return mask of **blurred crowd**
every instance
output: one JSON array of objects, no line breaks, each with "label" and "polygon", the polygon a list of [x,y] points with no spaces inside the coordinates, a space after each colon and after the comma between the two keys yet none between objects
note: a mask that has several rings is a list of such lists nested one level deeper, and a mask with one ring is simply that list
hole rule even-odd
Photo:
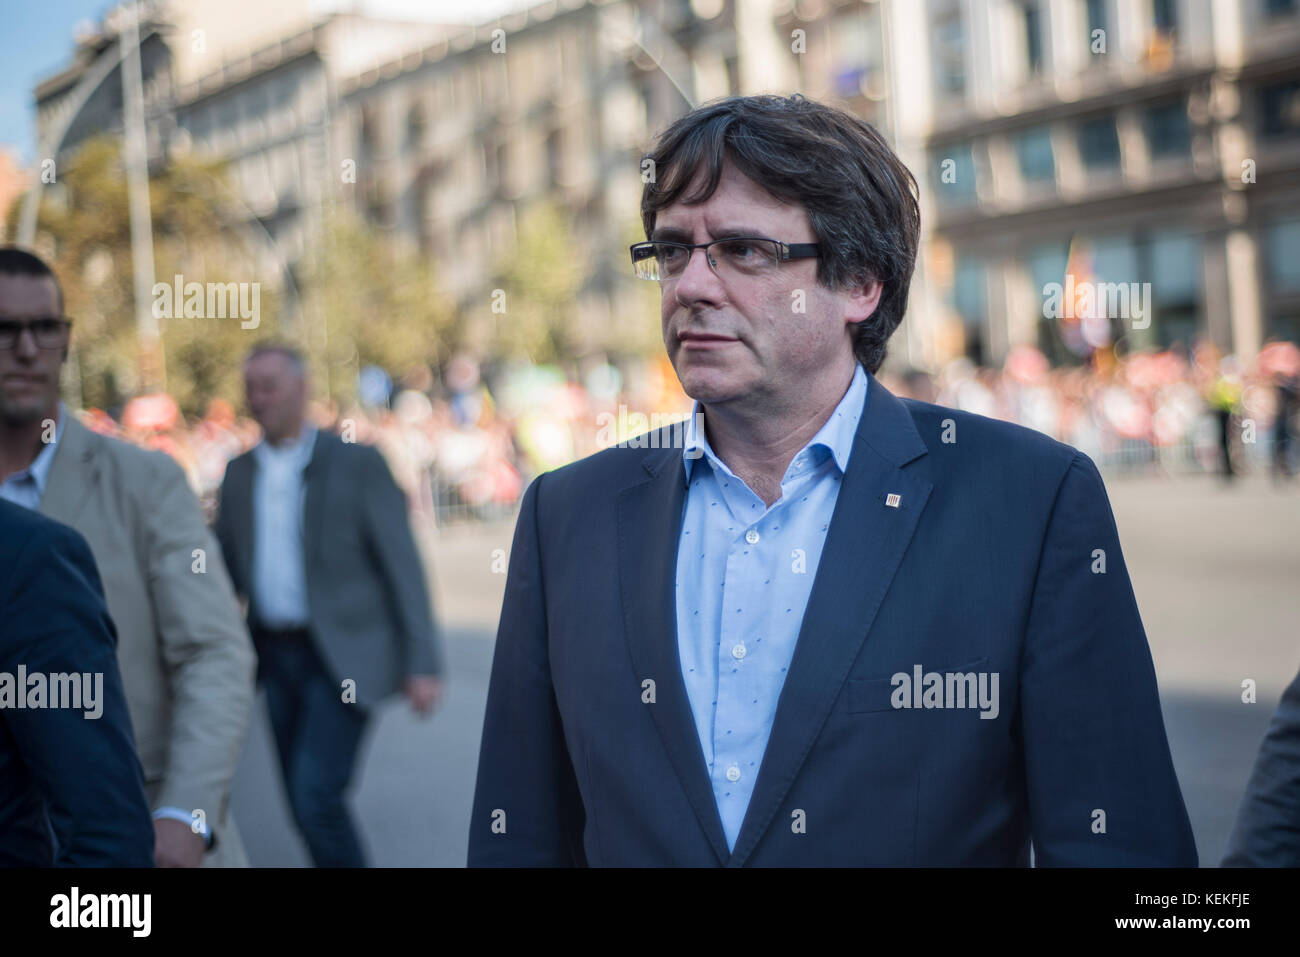
[{"label": "blurred crowd", "polygon": [[[955,359],[934,375],[917,370],[881,371],[877,378],[895,394],[1022,424],[1082,450],[1107,471],[1217,472],[1225,476],[1266,469],[1279,479],[1296,474],[1294,442],[1300,377],[1300,349],[1288,342],[1271,342],[1248,364],[1202,341],[1192,348],[1116,356],[1100,350],[1088,365],[1052,368],[1041,352],[1030,347],[1013,348],[1001,368],[978,367],[967,359]],[[666,360],[640,362],[621,370],[605,365],[594,367],[579,382],[548,366],[506,366],[486,378],[473,360],[463,356],[451,360],[440,383],[416,382],[348,407],[317,401],[311,411],[317,425],[381,449],[416,518],[439,522],[507,515],[532,477],[688,413],[691,407]],[[168,453],[181,464],[210,515],[228,461],[258,442],[259,428],[222,399],[211,400],[202,418],[187,421],[172,398],[164,394],[131,399],[116,419],[97,409],[82,414],[91,429]]]}]

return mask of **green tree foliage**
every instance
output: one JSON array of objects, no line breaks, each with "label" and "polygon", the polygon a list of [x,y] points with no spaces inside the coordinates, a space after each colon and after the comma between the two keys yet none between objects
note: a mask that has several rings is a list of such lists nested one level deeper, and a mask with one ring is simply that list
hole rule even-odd
[{"label": "green tree foliage", "polygon": [[[238,318],[160,318],[167,375],[166,387],[187,414],[199,414],[208,400],[218,395],[237,403],[241,393],[239,359],[256,338],[275,333],[280,324],[279,267],[246,238],[252,229],[226,181],[222,164],[187,157],[175,159],[150,179],[156,282],[172,285],[178,273],[184,282],[259,283],[259,326],[255,329],[243,329]],[[73,319],[73,368],[79,376],[80,399],[86,406],[115,407],[141,390],[126,178],[118,139],[102,135],[84,142],[60,167],[56,183],[34,187],[45,190],[38,216],[36,247],[61,277],[67,315]]]},{"label": "green tree foliage", "polygon": [[585,252],[577,241],[569,219],[558,205],[548,202],[538,204],[524,211],[519,218],[516,248],[498,268],[501,287],[505,292],[506,312],[494,315],[493,352],[505,358],[526,359],[536,363],[550,363],[572,359],[577,354],[581,341],[575,303],[587,268]]},{"label": "green tree foliage", "polygon": [[338,399],[354,398],[358,368],[371,364],[381,366],[397,380],[416,366],[440,364],[459,345],[455,306],[438,289],[433,268],[416,250],[396,244],[346,209],[329,213],[321,240],[304,275],[304,314],[311,356],[318,362],[326,362],[331,397]]}]

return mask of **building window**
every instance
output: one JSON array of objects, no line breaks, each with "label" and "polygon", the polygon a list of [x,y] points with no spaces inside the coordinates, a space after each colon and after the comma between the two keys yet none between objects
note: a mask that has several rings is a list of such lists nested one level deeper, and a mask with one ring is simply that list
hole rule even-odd
[{"label": "building window", "polygon": [[550,188],[557,188],[564,181],[563,166],[563,149],[562,134],[559,129],[555,129],[547,136],[545,146],[548,175],[548,184]]},{"label": "building window", "polygon": [[945,19],[937,25],[934,32],[936,79],[938,88],[942,93],[956,97],[963,95],[965,90],[964,46],[965,42],[963,21],[958,13]]},{"label": "building window", "polygon": [[1268,226],[1265,233],[1265,244],[1270,292],[1291,294],[1300,293],[1300,218],[1276,221]]},{"label": "building window", "polygon": [[836,96],[847,99],[864,95],[873,98],[884,94],[883,59],[879,13],[878,8],[870,7],[835,19],[828,30],[831,43],[830,71],[833,89]]},{"label": "building window", "polygon": [[1036,182],[1050,181],[1055,177],[1055,171],[1050,129],[1045,126],[1024,130],[1015,139],[1015,149],[1021,175],[1024,180]]},{"label": "building window", "polygon": [[1068,245],[1061,243],[1052,243],[1039,246],[1028,254],[1026,265],[1033,291],[1032,301],[1035,307],[1035,321],[1038,333],[1038,346],[1053,366],[1076,365],[1081,361],[1075,351],[1068,345],[1061,327],[1061,321],[1054,316],[1045,314],[1048,294],[1045,290],[1048,284],[1060,284],[1064,282],[1068,259]]},{"label": "building window", "polygon": [[1153,0],[1153,24],[1156,30],[1171,36],[1177,29],[1177,0]]},{"label": "building window", "polygon": [[1043,38],[1041,10],[1037,0],[1029,0],[1022,8],[1022,22],[1027,70],[1028,76],[1033,77],[1040,73],[1043,67]]},{"label": "building window", "polygon": [[1179,100],[1174,102],[1149,108],[1144,115],[1144,125],[1146,129],[1149,152],[1152,158],[1157,159],[1175,156],[1186,156],[1190,151],[1190,125],[1185,101]]},{"label": "building window", "polygon": [[1198,239],[1185,233],[1164,233],[1153,238],[1147,250],[1150,258],[1149,272],[1154,303],[1153,324],[1159,346],[1165,349],[1178,340],[1187,345],[1195,338],[1199,324],[1198,311],[1202,265]]},{"label": "building window", "polygon": [[989,361],[985,331],[987,312],[986,277],[984,264],[977,259],[960,256],[955,269],[950,304],[961,320],[965,331],[966,356],[979,365],[986,365]]},{"label": "building window", "polygon": [[1272,139],[1300,134],[1300,80],[1295,79],[1265,87],[1260,90],[1261,137]]},{"label": "building window", "polygon": [[[1104,56],[1104,51],[1109,48],[1109,42],[1106,12],[1106,0],[1086,0],[1086,13],[1088,25],[1088,47],[1093,58]],[[1096,44],[1094,39],[1100,29],[1102,44]]]},{"label": "building window", "polygon": [[507,147],[504,141],[486,143],[483,148],[485,169],[485,186],[488,193],[497,196],[503,195],[507,184],[508,171],[507,167],[508,159]]},{"label": "building window", "polygon": [[932,155],[932,168],[934,172],[934,190],[942,204],[955,206],[968,204],[974,201],[977,195],[975,170],[972,149],[969,145],[955,145],[936,149]]},{"label": "building window", "polygon": [[411,106],[407,116],[406,131],[406,147],[411,150],[418,150],[423,146],[427,125],[423,106],[417,103]]},{"label": "building window", "polygon": [[1078,142],[1081,159],[1088,169],[1101,169],[1118,167],[1120,160],[1120,150],[1115,121],[1113,117],[1108,116],[1084,121],[1079,127]]}]

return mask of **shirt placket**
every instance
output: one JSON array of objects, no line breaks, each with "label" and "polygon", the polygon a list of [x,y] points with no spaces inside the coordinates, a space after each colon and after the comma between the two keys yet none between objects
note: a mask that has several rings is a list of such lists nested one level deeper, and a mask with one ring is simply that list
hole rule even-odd
[{"label": "shirt placket", "polygon": [[757,663],[753,657],[759,646],[761,622],[757,608],[752,601],[755,577],[762,564],[757,550],[765,508],[758,498],[731,477],[724,477],[722,492],[731,513],[726,524],[727,556],[722,598],[723,606],[716,661],[718,681],[713,743],[714,760],[713,779],[725,799],[740,800],[752,790],[755,770],[745,751],[750,736],[744,720],[754,696],[752,677]]}]

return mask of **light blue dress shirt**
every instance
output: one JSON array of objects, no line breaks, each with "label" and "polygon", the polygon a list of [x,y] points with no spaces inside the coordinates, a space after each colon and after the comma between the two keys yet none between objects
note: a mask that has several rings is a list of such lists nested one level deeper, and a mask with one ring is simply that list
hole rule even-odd
[{"label": "light blue dress shirt", "polygon": [[44,493],[58,441],[62,434],[66,417],[64,406],[60,402],[53,440],[44,445],[31,464],[25,469],[11,474],[0,481],[0,497],[12,503],[35,511],[39,509]]},{"label": "light blue dress shirt", "polygon": [[793,459],[781,482],[781,496],[770,508],[714,454],[706,435],[696,428],[701,410],[698,401],[686,430],[683,460],[688,483],[678,555],[675,586],[678,642],[681,669],[728,845],[733,850],[754,788],[825,541],[867,393],[868,379],[859,364],[848,390],[823,427]]},{"label": "light blue dress shirt", "polygon": [[253,450],[258,466],[254,479],[253,498],[254,531],[251,584],[261,625],[270,628],[292,628],[305,626],[309,619],[309,612],[302,527],[304,496],[303,472],[312,459],[317,433],[317,429],[307,424],[297,440],[288,445],[276,447],[264,440]]}]

